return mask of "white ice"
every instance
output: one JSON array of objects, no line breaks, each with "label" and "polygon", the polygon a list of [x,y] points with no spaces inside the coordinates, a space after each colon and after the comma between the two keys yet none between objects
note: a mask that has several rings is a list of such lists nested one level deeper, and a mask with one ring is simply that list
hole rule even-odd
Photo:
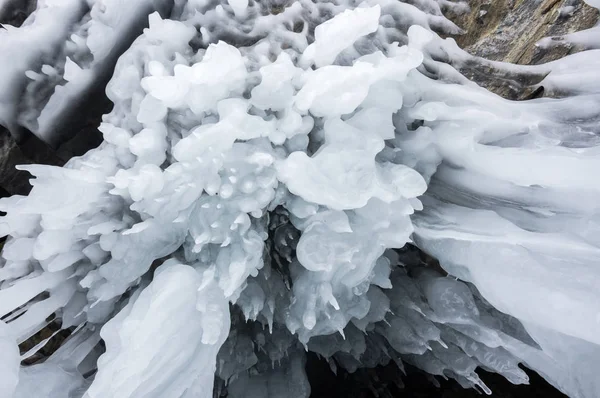
[{"label": "white ice", "polygon": [[[442,9],[464,10],[464,3],[427,0],[409,3],[387,0],[329,3],[300,0],[288,6],[232,0],[216,4],[192,0],[164,8],[165,2],[92,2],[85,29],[75,21],[78,2],[42,2],[23,27],[0,31],[0,63],[9,69],[0,74],[0,123],[13,130],[18,119],[15,95],[21,87],[54,87],[50,77],[66,81],[44,106],[25,110],[44,127],[104,72],[113,45],[121,43],[127,29],[155,7],[170,18],[149,14],[149,26],[120,57],[105,92],[115,106],[98,127],[105,139],[100,146],[60,167],[33,165],[20,167],[34,176],[30,195],[0,199],[0,234],[7,237],[0,262],[0,371],[0,394],[25,398],[41,383],[40,397],[211,397],[215,388],[232,396],[309,397],[310,387],[305,370],[306,349],[320,354],[331,366],[352,372],[362,367],[408,363],[430,373],[491,393],[477,374],[477,367],[500,374],[515,384],[529,382],[519,363],[531,367],[571,397],[597,397],[600,354],[598,199],[600,88],[596,74],[600,57],[591,31],[563,37],[589,49],[541,66],[516,66],[474,58],[437,34],[460,33],[460,29],[443,16]],[[470,82],[456,70],[468,62],[502,71],[546,76],[539,84],[556,97],[517,102],[506,100]],[[17,346],[48,327],[54,316],[71,334],[45,362],[21,367],[20,360],[33,357],[54,335],[20,356]],[[66,29],[74,24],[90,34],[75,37],[57,64],[43,66],[45,78],[29,69],[32,59],[65,43]],[[437,258],[448,276],[423,264],[413,245]],[[20,48],[26,47],[12,63],[6,57]]]}]

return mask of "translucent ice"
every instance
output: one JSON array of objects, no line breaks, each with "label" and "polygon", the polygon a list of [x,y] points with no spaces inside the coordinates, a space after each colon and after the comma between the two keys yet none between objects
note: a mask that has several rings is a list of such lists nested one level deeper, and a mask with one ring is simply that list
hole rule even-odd
[{"label": "translucent ice", "polygon": [[[34,176],[30,195],[0,199],[0,235],[7,236],[0,262],[0,393],[8,397],[210,397],[214,394],[261,397],[309,397],[305,349],[319,354],[334,368],[352,372],[393,362],[402,369],[405,362],[433,375],[454,379],[461,385],[491,393],[476,373],[479,368],[498,373],[514,384],[529,382],[519,364],[531,367],[572,397],[598,397],[599,325],[598,296],[600,246],[598,220],[599,117],[598,50],[588,50],[545,65],[515,66],[474,58],[436,33],[457,34],[461,30],[442,15],[442,10],[464,11],[464,3],[428,0],[409,2],[383,0],[322,2],[301,0],[290,3],[234,1],[133,1],[126,4],[113,0],[79,3],[44,1],[23,27],[0,32],[0,48],[14,50],[18,43],[30,43],[0,77],[0,121],[12,130],[29,126],[37,133],[48,130],[107,69],[114,72],[105,92],[115,106],[99,127],[105,142],[61,167],[31,165],[20,167]],[[539,75],[544,88],[559,98],[514,102],[503,99],[469,81],[457,71],[466,64],[510,73]],[[32,59],[55,48],[61,49],[58,61],[31,69]],[[147,28],[134,42],[125,37],[150,11]],[[441,268],[425,257],[415,246],[439,259]],[[582,44],[583,33],[563,38]],[[15,93],[24,88],[24,102],[15,102]]]},{"label": "translucent ice", "polygon": [[[165,264],[158,269],[154,279],[139,296],[103,327],[101,334],[107,346],[107,352],[98,359],[99,372],[86,394],[89,398],[121,395],[131,397],[178,397],[182,396],[209,397],[213,394],[204,386],[212,384],[215,368],[216,355],[229,330],[229,314],[228,303],[209,272],[203,274],[189,266],[178,264]],[[160,329],[158,334],[153,332]]]}]

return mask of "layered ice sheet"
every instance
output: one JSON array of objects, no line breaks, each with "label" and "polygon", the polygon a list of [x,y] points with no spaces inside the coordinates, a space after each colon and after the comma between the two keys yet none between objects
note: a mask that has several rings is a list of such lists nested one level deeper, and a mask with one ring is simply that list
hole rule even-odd
[{"label": "layered ice sheet", "polygon": [[[34,165],[22,167],[33,175],[31,195],[0,199],[0,234],[9,236],[3,248],[0,272],[0,347],[0,391],[8,397],[209,397],[213,392],[242,397],[308,397],[311,391],[304,369],[307,349],[349,372],[394,362],[401,370],[406,362],[431,374],[491,393],[477,375],[477,368],[498,373],[514,384],[528,383],[520,362],[534,369],[572,397],[598,397],[600,283],[597,203],[600,190],[593,175],[600,162],[597,146],[600,94],[594,67],[600,60],[594,49],[546,65],[519,67],[474,59],[434,32],[457,33],[461,30],[443,16],[442,10],[464,11],[464,4],[442,1],[290,2],[190,2],[133,2],[117,13],[114,2],[92,2],[85,43],[91,54],[85,67],[74,58],[65,58],[63,80],[36,119],[41,127],[68,106],[109,64],[111,48],[148,9],[171,9],[169,19],[152,12],[147,29],[118,60],[106,93],[115,106],[99,127],[105,142],[62,168]],[[548,74],[544,82],[563,98],[509,102],[467,81],[452,66],[467,62],[525,73]],[[29,61],[25,59],[10,70],[17,79],[0,79],[3,124],[16,124],[14,97]],[[6,46],[48,28],[42,17],[59,3],[45,1],[22,29],[9,28]],[[423,265],[413,244],[439,259],[447,274]],[[33,361],[43,347],[61,342],[44,362]],[[590,84],[572,82],[574,74]]]}]

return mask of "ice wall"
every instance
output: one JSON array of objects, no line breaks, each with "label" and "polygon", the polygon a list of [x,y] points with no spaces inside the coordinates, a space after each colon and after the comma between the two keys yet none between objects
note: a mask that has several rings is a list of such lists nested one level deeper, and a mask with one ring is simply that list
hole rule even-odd
[{"label": "ice wall", "polygon": [[[0,262],[0,343],[16,354],[0,359],[2,391],[29,398],[37,381],[44,380],[40,397],[209,397],[214,390],[234,396],[308,397],[311,391],[304,369],[306,349],[349,371],[393,362],[402,369],[404,363],[491,393],[476,373],[477,367],[501,374],[514,384],[528,382],[518,363],[530,366],[572,397],[598,396],[598,297],[597,190],[593,172],[600,162],[596,147],[600,107],[594,67],[600,59],[593,49],[546,65],[523,67],[488,62],[468,55],[435,33],[457,33],[461,30],[443,16],[442,9],[464,10],[464,4],[451,2],[371,0],[364,2],[213,2],[193,0],[171,3],[170,19],[151,13],[148,27],[119,59],[105,92],[115,106],[99,127],[105,142],[62,168],[37,165],[24,166],[33,175],[31,195],[0,199],[0,234],[8,236]],[[41,125],[67,108],[108,65],[110,49],[100,37],[116,43],[142,12],[132,1],[115,26],[116,2],[92,3],[86,45],[93,56],[84,67],[66,58],[64,79],[36,120]],[[453,68],[467,62],[524,73],[548,74],[544,81],[560,98],[511,103],[471,83]],[[67,339],[43,362],[19,368],[15,347],[36,341],[20,358],[26,361],[57,338]],[[412,244],[437,257],[448,276],[421,263]],[[53,322],[62,329],[38,343],[36,338]],[[15,120],[7,99],[4,123]]]}]

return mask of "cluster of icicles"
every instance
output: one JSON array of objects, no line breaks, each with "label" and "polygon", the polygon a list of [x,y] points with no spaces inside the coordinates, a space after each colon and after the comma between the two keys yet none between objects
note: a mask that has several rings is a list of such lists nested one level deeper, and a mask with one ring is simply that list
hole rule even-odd
[{"label": "cluster of icicles", "polygon": [[[306,350],[319,354],[335,369],[351,372],[393,362],[401,369],[406,365],[491,393],[475,372],[479,368],[498,373],[514,384],[528,383],[519,363],[534,369],[572,397],[598,397],[600,361],[600,229],[598,212],[600,153],[597,149],[600,114],[599,85],[593,75],[600,58],[593,50],[531,69],[550,73],[543,83],[571,94],[567,98],[511,103],[465,80],[453,67],[468,58],[450,39],[443,40],[433,32],[460,33],[460,29],[443,17],[440,5],[460,12],[466,4],[428,0],[409,4],[393,0],[262,2],[244,0],[153,2],[162,11],[149,14],[149,27],[118,60],[106,92],[115,107],[99,127],[105,142],[62,167],[35,165],[21,167],[35,177],[31,194],[0,199],[0,235],[8,235],[0,261],[0,396],[17,398],[196,397],[309,397],[311,388],[305,373]],[[94,80],[110,51],[101,42],[114,43],[152,2],[135,1],[125,10],[109,0],[93,3],[91,14],[75,24],[61,63],[35,71],[27,68],[30,58],[15,62],[0,79],[0,118],[7,127],[24,124],[44,137],[68,104]],[[41,1],[31,22],[0,33],[0,49],[30,42],[25,58],[37,55],[33,40],[82,12],[80,1]],[[436,256],[451,277],[421,263],[412,244]],[[25,111],[14,100],[20,73],[32,82],[21,85],[34,104]],[[40,105],[32,93],[56,86]],[[587,84],[569,82],[570,73],[593,80]],[[53,344],[58,347],[45,356],[39,354]]]}]

